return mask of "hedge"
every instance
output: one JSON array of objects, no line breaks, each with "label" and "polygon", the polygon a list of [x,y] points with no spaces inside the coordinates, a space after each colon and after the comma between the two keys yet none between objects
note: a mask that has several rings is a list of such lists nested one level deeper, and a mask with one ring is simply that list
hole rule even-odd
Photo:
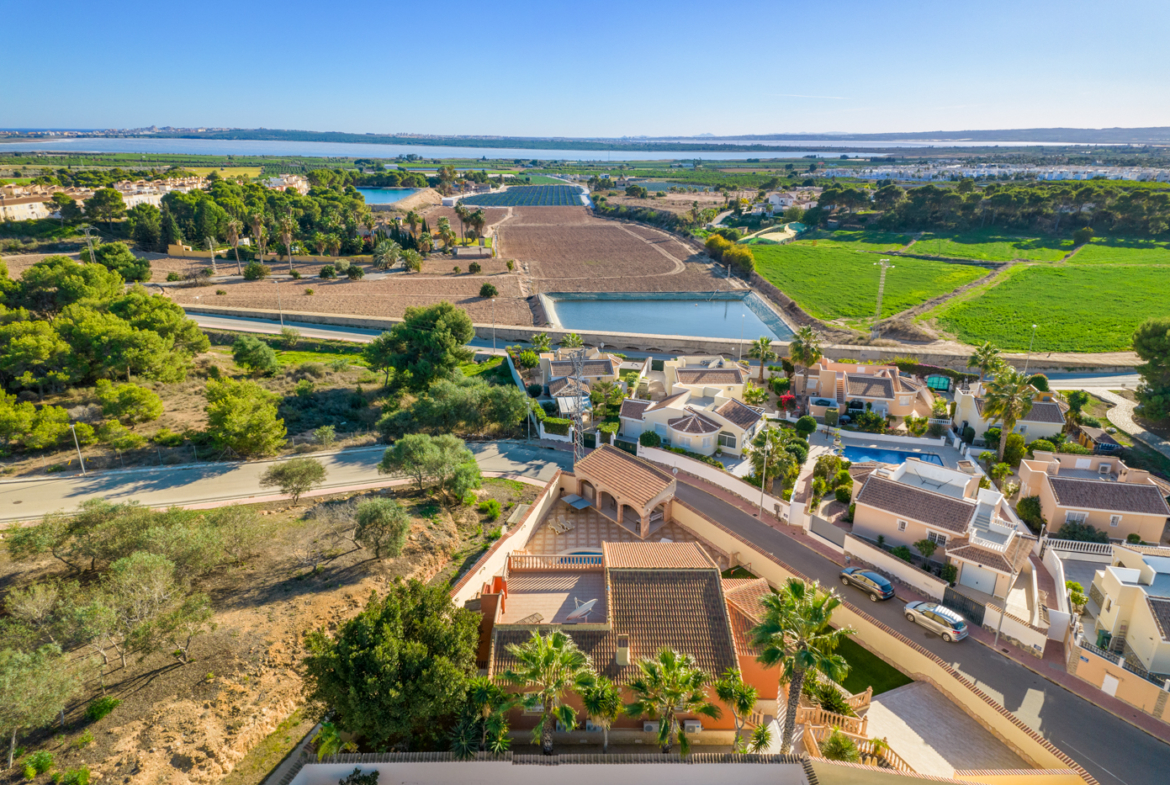
[{"label": "hedge", "polygon": [[563,418],[550,417],[546,414],[541,406],[535,405],[529,398],[531,411],[535,414],[538,422],[543,423],[545,432],[560,435],[568,435],[572,424],[572,420]]}]

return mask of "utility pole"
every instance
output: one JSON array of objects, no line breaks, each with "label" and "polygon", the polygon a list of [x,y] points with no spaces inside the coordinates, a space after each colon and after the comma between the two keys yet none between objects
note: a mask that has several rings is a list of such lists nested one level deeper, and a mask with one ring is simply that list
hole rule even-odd
[{"label": "utility pole", "polygon": [[72,432],[76,447],[83,476],[86,476],[86,473],[84,461],[80,448],[74,425],[73,423],[70,423],[70,428]]},{"label": "utility pole", "polygon": [[583,398],[586,389],[584,379],[583,365],[585,360],[585,348],[570,349],[570,356],[574,369],[574,381],[577,387],[578,394],[573,413],[573,420],[576,431],[574,441],[574,465],[585,457],[584,437]]},{"label": "utility pole", "polygon": [[1028,353],[1024,370],[1023,372],[1024,376],[1027,376],[1031,356],[1037,327],[1037,324],[1032,324],[1032,332],[1030,340]]},{"label": "utility pole", "polygon": [[86,241],[90,257],[90,261],[96,263],[96,255],[95,257],[91,234],[92,228],[89,224],[82,224],[79,228],[83,231]]},{"label": "utility pole", "polygon": [[768,465],[769,452],[771,444],[768,435],[770,429],[765,429],[764,434],[765,443],[764,450],[764,458],[763,467],[761,473],[761,492],[758,517],[762,522],[763,518],[762,508],[765,492],[765,487]]},{"label": "utility pole", "polygon": [[204,238],[209,251],[209,258],[213,274],[218,274],[215,256],[215,246],[214,239],[210,236]]},{"label": "utility pole", "polygon": [[880,333],[879,326],[886,274],[887,270],[895,268],[890,263],[890,259],[884,258],[873,264],[881,267],[875,315],[875,320],[871,334],[871,339],[876,340]]},{"label": "utility pole", "polygon": [[279,280],[275,277],[273,277],[274,285],[276,287],[278,299],[278,310],[280,318],[280,322],[282,330],[284,329],[283,312],[282,308],[281,297],[279,287]]}]

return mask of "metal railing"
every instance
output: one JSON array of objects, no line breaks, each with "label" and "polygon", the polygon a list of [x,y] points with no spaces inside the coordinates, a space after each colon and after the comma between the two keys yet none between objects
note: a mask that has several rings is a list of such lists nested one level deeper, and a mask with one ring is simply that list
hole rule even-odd
[{"label": "metal railing", "polygon": [[602,570],[603,562],[601,554],[591,555],[542,555],[526,554],[522,555],[513,554],[509,556],[509,572],[526,571],[564,570],[597,571]]}]

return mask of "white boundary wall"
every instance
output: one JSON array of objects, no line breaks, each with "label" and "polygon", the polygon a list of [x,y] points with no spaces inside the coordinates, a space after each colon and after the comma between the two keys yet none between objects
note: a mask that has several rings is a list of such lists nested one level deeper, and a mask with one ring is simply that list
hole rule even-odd
[{"label": "white boundary wall", "polygon": [[855,556],[891,576],[934,599],[941,600],[947,583],[865,541],[849,533],[845,538],[844,554]]},{"label": "white boundary wall", "polygon": [[[752,504],[760,505],[760,492],[745,482],[712,466],[680,454],[656,448],[646,447],[638,443],[638,456],[655,463],[678,469],[699,477],[730,492]],[[790,504],[782,499],[768,494],[763,494],[763,505],[766,514],[776,516],[776,509],[780,509],[779,520],[788,521]]]},{"label": "white boundary wall", "polygon": [[993,605],[988,604],[985,608],[985,614],[983,622],[984,629],[994,632],[998,628],[1001,633],[1001,637],[1006,636],[1019,642],[1025,650],[1031,649],[1036,656],[1042,656],[1048,637],[1047,633],[1039,631],[1016,619],[1009,614],[1003,615],[1002,626],[1000,626],[1000,618],[1001,612]]},{"label": "white boundary wall", "polygon": [[[856,440],[891,443],[924,448],[930,448],[947,447],[948,440],[945,435],[938,438],[913,437],[871,433],[846,430],[841,429],[840,433],[842,440]],[[821,426],[821,430],[827,432],[833,429]]]},{"label": "white boundary wall", "polygon": [[1064,640],[1072,618],[1067,592],[1065,585],[1066,578],[1061,560],[1053,550],[1049,549],[1045,551],[1042,561],[1044,566],[1052,576],[1055,584],[1056,598],[1058,609],[1049,609],[1048,613],[1050,624],[1048,635],[1049,640]]}]

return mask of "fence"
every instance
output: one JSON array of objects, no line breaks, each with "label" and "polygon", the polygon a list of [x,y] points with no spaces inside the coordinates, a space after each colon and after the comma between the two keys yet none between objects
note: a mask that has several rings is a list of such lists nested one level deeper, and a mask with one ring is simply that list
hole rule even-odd
[{"label": "fence", "polygon": [[[760,504],[760,488],[755,488],[737,477],[712,466],[679,454],[657,448],[648,448],[639,444],[638,455],[652,462],[679,469],[724,489],[752,504]],[[783,522],[788,520],[790,506],[788,502],[768,494],[763,494],[763,509]]]},{"label": "fence", "polygon": [[509,554],[508,572],[527,571],[538,571],[554,569],[559,570],[598,571],[602,566],[602,557],[598,555],[548,555],[516,554]]},{"label": "fence", "polygon": [[848,733],[863,736],[867,733],[868,717],[857,718],[833,713],[819,706],[799,707],[796,713],[796,723],[804,725],[837,727]]},{"label": "fence", "polygon": [[[1112,544],[1088,542],[1047,537],[1044,541],[1043,547],[1045,551],[1050,549],[1057,551],[1059,555],[1063,556],[1067,554],[1079,554],[1076,558],[1077,560],[1098,561],[1112,561],[1113,553]],[[1095,556],[1104,558],[1083,558],[1087,556],[1091,557]]]},{"label": "fence", "polygon": [[810,515],[809,531],[820,536],[839,548],[843,548],[848,534],[845,530],[837,527],[828,521],[816,515]]},{"label": "fence", "polygon": [[936,600],[941,600],[948,583],[928,573],[851,534],[846,536],[844,547],[846,555],[855,557],[887,576],[916,590]]},{"label": "fence", "polygon": [[948,586],[943,589],[942,601],[943,605],[959,612],[970,622],[982,627],[987,610],[986,606],[962,594]]}]

